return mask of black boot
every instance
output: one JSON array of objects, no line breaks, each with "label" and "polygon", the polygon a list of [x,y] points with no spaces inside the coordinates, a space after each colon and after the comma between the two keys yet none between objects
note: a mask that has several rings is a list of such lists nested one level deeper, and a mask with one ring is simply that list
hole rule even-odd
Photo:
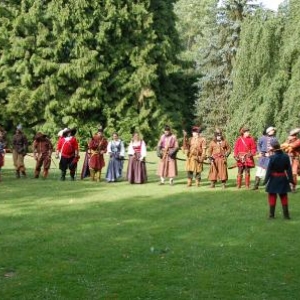
[{"label": "black boot", "polygon": [[270,208],[269,219],[274,219],[275,217],[275,205],[270,205]]},{"label": "black boot", "polygon": [[16,178],[20,178],[20,171],[18,170],[16,170]]},{"label": "black boot", "polygon": [[260,178],[257,176],[255,177],[255,181],[254,185],[253,190],[257,190],[259,187],[260,182]]},{"label": "black boot", "polygon": [[288,205],[282,205],[283,211],[284,219],[288,219],[289,221],[290,217],[288,207]]},{"label": "black boot", "polygon": [[61,181],[65,181],[66,171],[62,171],[61,174],[61,178],[60,179]]}]

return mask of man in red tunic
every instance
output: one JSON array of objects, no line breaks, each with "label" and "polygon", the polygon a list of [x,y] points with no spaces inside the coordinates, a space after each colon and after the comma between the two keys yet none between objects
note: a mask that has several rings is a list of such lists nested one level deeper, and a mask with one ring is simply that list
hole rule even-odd
[{"label": "man in red tunic", "polygon": [[62,138],[60,138],[57,145],[56,154],[56,158],[60,158],[59,167],[61,171],[61,180],[64,181],[65,179],[67,169],[71,170],[70,171],[71,180],[74,180],[77,167],[77,163],[79,159],[79,147],[76,137],[75,139],[76,129],[66,129],[68,130],[64,130]]},{"label": "man in red tunic", "polygon": [[101,177],[101,171],[102,169],[105,165],[104,157],[103,156],[105,152],[106,154],[108,142],[106,138],[104,137],[102,128],[101,130],[100,128],[97,133],[92,138],[89,142],[88,145],[89,161],[90,177],[92,181],[96,181],[99,182]]},{"label": "man in red tunic", "polygon": [[240,137],[236,141],[234,147],[234,157],[237,162],[238,171],[237,180],[237,187],[241,189],[243,174],[245,171],[245,184],[246,188],[250,188],[250,169],[255,167],[254,156],[256,153],[256,143],[253,137],[250,136],[250,132],[249,128],[244,127],[240,129]]}]

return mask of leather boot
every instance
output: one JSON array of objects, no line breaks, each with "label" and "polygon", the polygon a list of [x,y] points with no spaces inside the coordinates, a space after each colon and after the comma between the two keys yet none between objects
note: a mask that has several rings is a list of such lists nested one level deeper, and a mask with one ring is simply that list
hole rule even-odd
[{"label": "leather boot", "polygon": [[41,171],[35,170],[34,177],[34,178],[38,179],[36,178],[39,178],[40,172]]},{"label": "leather boot", "polygon": [[258,190],[260,182],[260,177],[256,176],[255,178],[255,182],[253,188],[253,190]]},{"label": "leather boot", "polygon": [[98,170],[95,174],[96,181],[99,182],[100,182],[101,176],[101,172],[99,171]]},{"label": "leather boot", "polygon": [[283,211],[284,219],[288,219],[289,221],[290,217],[288,207],[288,205],[282,205]]},{"label": "leather boot", "polygon": [[20,171],[18,170],[16,170],[16,178],[20,178]]},{"label": "leather boot", "polygon": [[199,187],[200,185],[200,178],[196,178],[195,184],[196,182],[196,187]]},{"label": "leather boot", "polygon": [[245,185],[248,190],[250,187],[250,174],[245,174]]},{"label": "leather boot", "polygon": [[65,181],[66,171],[62,171],[61,174],[61,178],[60,179],[61,181]]},{"label": "leather boot", "polygon": [[238,174],[237,177],[237,188],[241,188],[243,176],[242,174]]},{"label": "leather boot", "polygon": [[187,187],[191,187],[192,185],[192,178],[188,178],[187,181]]},{"label": "leather boot", "polygon": [[275,217],[275,205],[270,205],[269,219],[274,219]]},{"label": "leather boot", "polygon": [[94,169],[90,169],[90,177],[91,181],[94,181],[95,179],[95,170]]},{"label": "leather boot", "polygon": [[210,189],[211,188],[215,188],[215,184],[216,182],[215,181],[211,181]]},{"label": "leather boot", "polygon": [[43,173],[43,177],[45,180],[48,176],[49,170],[47,169],[48,170],[44,170]]}]

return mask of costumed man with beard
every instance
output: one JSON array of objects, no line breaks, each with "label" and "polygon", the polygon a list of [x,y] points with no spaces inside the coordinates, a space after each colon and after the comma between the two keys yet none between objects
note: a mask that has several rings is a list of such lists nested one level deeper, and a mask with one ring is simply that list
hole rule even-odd
[{"label": "costumed man with beard", "polygon": [[287,153],[290,158],[290,159],[292,170],[293,177],[292,192],[296,192],[297,182],[297,176],[300,175],[300,166],[299,162],[300,158],[300,138],[299,140],[298,135],[300,132],[300,128],[296,128],[292,130],[291,130],[287,141],[281,145],[281,149],[282,149]]},{"label": "costumed man with beard", "polygon": [[12,139],[13,151],[13,160],[16,172],[16,178],[20,178],[20,172],[24,178],[25,176],[26,178],[26,170],[24,162],[24,157],[26,156],[27,152],[28,142],[27,138],[23,132],[22,131],[22,126],[23,125],[19,124],[16,129],[16,132]]},{"label": "costumed man with beard", "polygon": [[61,171],[61,180],[65,182],[66,173],[68,168],[70,171],[70,176],[72,181],[75,180],[75,175],[77,167],[77,163],[80,157],[79,156],[79,147],[77,139],[76,140],[75,135],[77,131],[76,129],[65,129],[62,136],[58,141],[58,142],[56,150],[56,158],[60,158],[59,167]]},{"label": "costumed man with beard", "polygon": [[192,137],[188,139],[184,131],[184,137],[182,149],[187,157],[186,161],[187,181],[187,187],[193,186],[192,185],[193,176],[195,175],[195,180],[197,188],[200,184],[201,178],[201,174],[203,170],[203,163],[206,157],[206,139],[200,135],[202,130],[198,127],[194,126],[192,129]]},{"label": "costumed man with beard", "polygon": [[289,211],[288,206],[288,198],[287,193],[291,191],[290,184],[293,185],[294,184],[293,179],[290,161],[288,156],[280,149],[280,143],[276,140],[272,140],[271,143],[272,150],[274,151],[274,155],[270,157],[268,165],[264,182],[266,185],[266,192],[268,192],[268,199],[270,212],[268,217],[272,220],[275,216],[275,210],[277,194],[279,194],[281,201],[283,210],[284,218],[286,219],[290,219]]},{"label": "costumed man with beard", "polygon": [[4,159],[6,151],[5,148],[6,150],[6,141],[5,136],[6,132],[0,127],[0,181],[2,181],[2,176],[1,172],[2,168],[4,165]]},{"label": "costumed man with beard", "polygon": [[260,181],[265,177],[266,171],[269,161],[270,155],[272,154],[271,147],[271,142],[273,141],[277,141],[277,139],[275,136],[276,128],[271,126],[267,128],[263,134],[259,139],[257,143],[257,152],[259,157],[258,160],[258,164],[256,168],[256,175],[253,190],[257,190],[259,187]]},{"label": "costumed man with beard", "polygon": [[90,172],[90,177],[91,181],[95,181],[100,182],[101,176],[101,171],[104,166],[105,166],[104,155],[107,151],[107,147],[108,143],[107,139],[104,137],[103,130],[101,127],[96,134],[92,137],[88,144],[89,161],[88,164]]},{"label": "costumed man with beard", "polygon": [[246,127],[242,127],[240,130],[240,137],[236,141],[234,147],[234,157],[237,162],[238,171],[237,180],[237,188],[241,188],[243,176],[244,171],[245,173],[245,184],[246,188],[250,189],[250,170],[255,167],[254,157],[256,153],[256,144],[254,138],[250,136],[250,130]]},{"label": "costumed man with beard", "polygon": [[164,128],[164,134],[161,136],[157,146],[157,155],[160,159],[158,167],[157,174],[160,178],[160,185],[163,185],[165,182],[165,177],[169,178],[169,184],[172,185],[174,184],[174,179],[178,174],[176,156],[178,149],[178,144],[177,137],[173,134],[172,134],[170,126],[166,125]]},{"label": "costumed man with beard", "polygon": [[224,138],[220,129],[216,129],[214,136],[214,138],[210,143],[208,147],[208,157],[211,163],[208,177],[211,182],[211,188],[215,188],[215,183],[216,185],[217,180],[221,180],[223,189],[224,187],[225,189],[228,178],[227,163],[227,159],[231,152],[231,148],[228,142]]},{"label": "costumed man with beard", "polygon": [[53,150],[53,146],[49,138],[44,134],[40,132],[39,132],[35,135],[33,145],[33,152],[34,158],[36,161],[36,165],[35,169],[34,178],[39,178],[42,166],[43,166],[43,178],[46,179],[48,175],[51,164],[51,157]]}]

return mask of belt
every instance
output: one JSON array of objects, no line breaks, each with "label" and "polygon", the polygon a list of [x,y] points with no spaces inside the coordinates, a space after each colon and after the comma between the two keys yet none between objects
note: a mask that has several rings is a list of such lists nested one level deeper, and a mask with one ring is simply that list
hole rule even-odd
[{"label": "belt", "polygon": [[284,172],[273,172],[272,171],[271,176],[277,177],[281,177],[286,176],[286,173]]}]

